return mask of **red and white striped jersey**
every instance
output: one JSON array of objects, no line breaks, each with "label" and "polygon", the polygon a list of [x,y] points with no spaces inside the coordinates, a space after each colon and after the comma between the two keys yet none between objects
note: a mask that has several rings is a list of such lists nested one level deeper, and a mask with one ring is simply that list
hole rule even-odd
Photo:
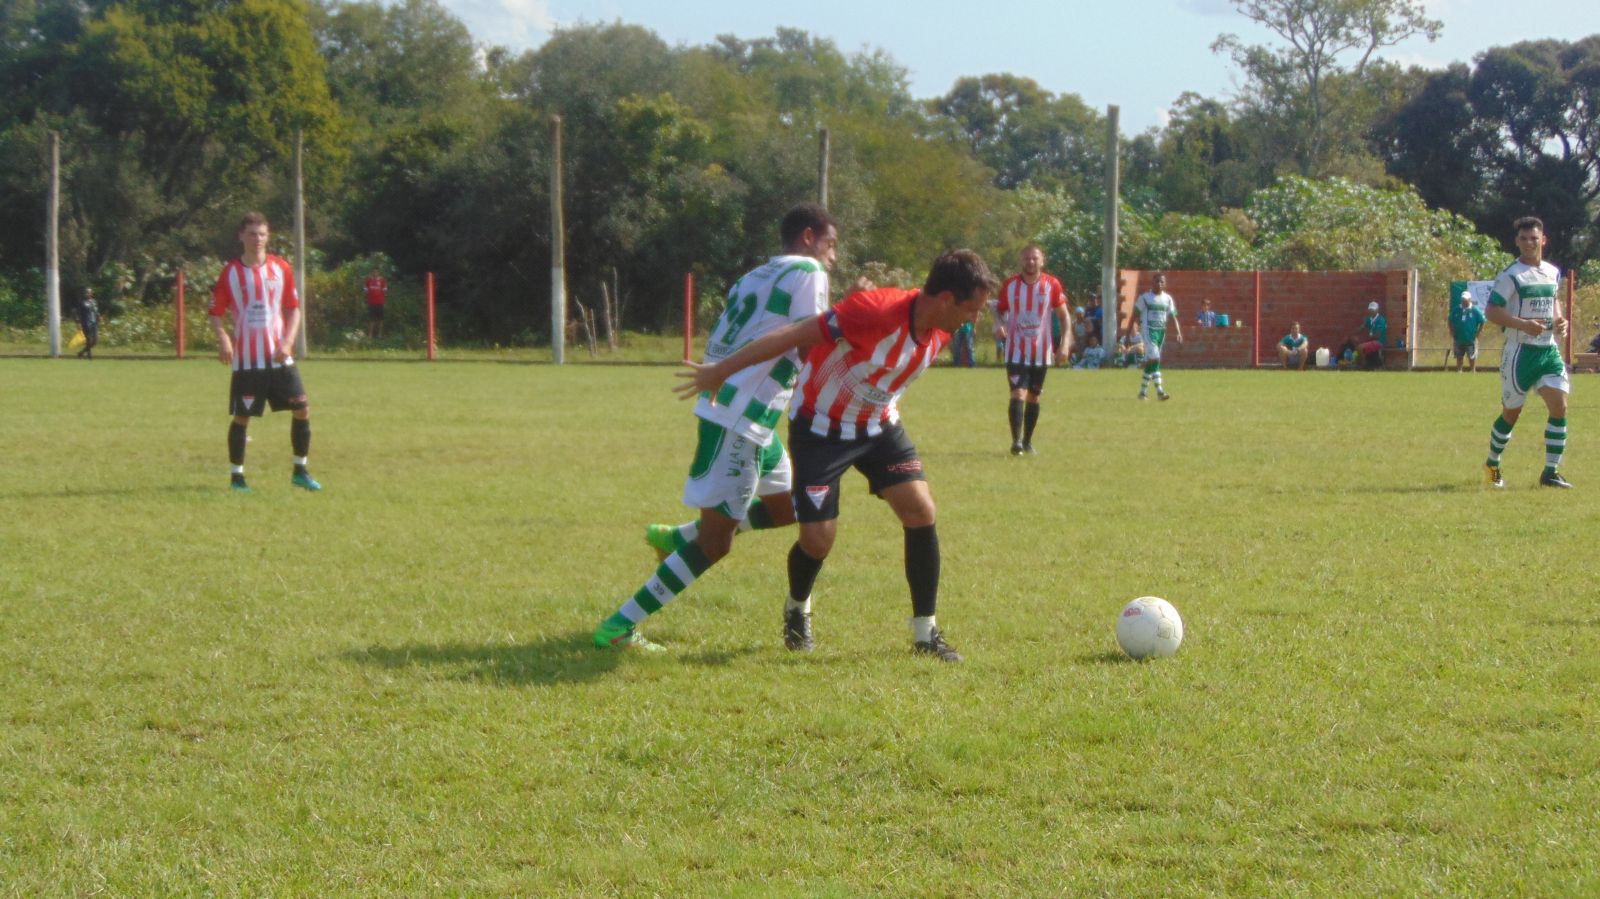
[{"label": "red and white striped jersey", "polygon": [[238,370],[281,367],[274,359],[283,333],[285,312],[299,308],[297,289],[291,268],[285,260],[269,254],[261,265],[252,267],[236,258],[225,265],[212,291],[211,316],[231,315],[234,324],[233,335],[234,350],[232,368]]},{"label": "red and white striped jersey", "polygon": [[1019,273],[1007,279],[1000,289],[996,313],[1007,334],[1004,355],[1004,362],[1029,366],[1050,366],[1054,342],[1050,321],[1053,310],[1066,305],[1067,297],[1062,285],[1054,276],[1042,272],[1032,286]]},{"label": "red and white striped jersey", "polygon": [[920,344],[914,337],[912,317],[914,302],[920,290],[882,289],[855,293],[815,319],[824,339],[810,350],[799,376],[796,394],[801,401],[791,407],[790,416],[799,425],[809,422],[809,430],[817,435],[851,439],[874,437],[899,420],[896,402],[910,382],[920,375],[950,340],[949,332],[932,328]]}]

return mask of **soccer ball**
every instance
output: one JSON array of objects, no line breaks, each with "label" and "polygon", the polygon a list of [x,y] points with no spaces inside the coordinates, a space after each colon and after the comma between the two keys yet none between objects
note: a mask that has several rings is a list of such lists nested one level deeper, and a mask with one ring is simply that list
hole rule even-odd
[{"label": "soccer ball", "polygon": [[1183,638],[1183,624],[1178,612],[1170,603],[1160,597],[1146,596],[1131,600],[1122,610],[1117,621],[1116,635],[1121,648],[1133,659],[1171,656],[1178,650]]}]

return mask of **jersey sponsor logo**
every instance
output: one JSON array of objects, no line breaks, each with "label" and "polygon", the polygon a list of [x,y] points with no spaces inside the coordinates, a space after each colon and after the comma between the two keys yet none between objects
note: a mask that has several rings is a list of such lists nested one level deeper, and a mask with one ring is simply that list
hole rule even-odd
[{"label": "jersey sponsor logo", "polygon": [[1009,381],[1013,386],[1017,386],[1020,382],[1020,375],[1014,374],[1009,376]]},{"label": "jersey sponsor logo", "polygon": [[892,473],[906,474],[920,472],[924,469],[919,458],[906,461],[893,463],[887,466],[887,470]]},{"label": "jersey sponsor logo", "polygon": [[807,486],[805,489],[806,494],[816,509],[821,509],[830,491],[830,487],[826,484],[821,486]]},{"label": "jersey sponsor logo", "polygon": [[881,406],[886,405],[895,399],[895,393],[878,388],[863,380],[857,380],[851,387],[852,392],[866,402],[875,405]]}]

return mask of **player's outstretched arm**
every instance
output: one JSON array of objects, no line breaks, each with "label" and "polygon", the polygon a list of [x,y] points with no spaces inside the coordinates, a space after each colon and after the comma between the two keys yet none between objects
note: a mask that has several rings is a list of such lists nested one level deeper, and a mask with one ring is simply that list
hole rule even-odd
[{"label": "player's outstretched arm", "polygon": [[792,349],[804,348],[822,342],[823,334],[818,318],[810,318],[789,325],[760,337],[741,348],[733,354],[713,364],[697,363],[689,360],[684,363],[690,370],[677,373],[684,381],[673,388],[681,399],[688,399],[702,392],[717,390],[727,378],[749,366],[770,360]]}]

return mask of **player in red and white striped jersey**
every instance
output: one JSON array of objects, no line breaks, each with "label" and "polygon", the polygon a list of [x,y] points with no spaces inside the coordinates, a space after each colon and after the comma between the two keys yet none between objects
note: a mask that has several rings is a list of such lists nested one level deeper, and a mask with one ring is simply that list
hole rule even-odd
[{"label": "player in red and white striped jersey", "polygon": [[[1010,389],[1008,412],[1013,454],[1033,453],[1032,439],[1040,411],[1040,397],[1048,367],[1069,354],[1072,334],[1067,312],[1067,295],[1057,279],[1043,270],[1044,254],[1039,244],[1029,244],[1021,254],[1021,272],[1006,280],[1001,287],[996,308],[995,334],[1005,341],[1004,358]],[[1061,346],[1056,348],[1049,318],[1053,313],[1061,322]]]},{"label": "player in red and white striped jersey", "polygon": [[794,465],[792,498],[801,533],[788,558],[790,594],[786,611],[809,604],[812,587],[836,535],[841,477],[851,467],[866,475],[871,492],[888,502],[905,528],[905,571],[911,592],[914,651],[948,661],[960,661],[960,656],[944,639],[935,622],[940,562],[934,505],[916,449],[899,423],[897,399],[950,339],[950,332],[977,318],[997,284],[983,260],[970,250],[955,250],[936,259],[922,290],[883,289],[856,293],[823,314],[767,334],[713,365],[697,365],[677,391],[686,397],[717,389],[732,373],[795,348],[811,347],[796,392],[799,403],[791,408],[790,447]]},{"label": "player in red and white striped jersey", "polygon": [[[271,230],[264,215],[253,211],[242,218],[238,234],[242,255],[226,264],[213,288],[209,316],[217,340],[219,360],[232,368],[229,409],[233,417],[228,436],[232,489],[249,492],[244,476],[246,431],[250,417],[260,417],[269,405],[273,411],[292,410],[291,439],[294,468],[291,484],[313,492],[322,489],[306,469],[310,440],[309,409],[305,390],[290,351],[302,319],[294,274],[285,260],[266,253]],[[224,316],[232,318],[232,333],[226,327]]]}]

